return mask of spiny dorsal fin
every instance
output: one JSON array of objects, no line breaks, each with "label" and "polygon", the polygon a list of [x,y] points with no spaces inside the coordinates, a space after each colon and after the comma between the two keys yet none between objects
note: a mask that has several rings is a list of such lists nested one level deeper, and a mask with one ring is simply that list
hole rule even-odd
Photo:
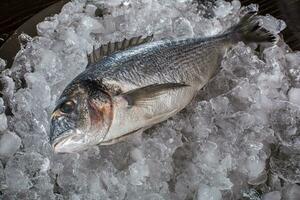
[{"label": "spiny dorsal fin", "polygon": [[134,37],[130,39],[129,40],[125,38],[123,41],[111,43],[111,42],[108,43],[100,46],[100,47],[96,49],[93,46],[93,51],[92,53],[88,55],[88,64],[87,68],[92,64],[97,62],[101,60],[104,57],[110,55],[115,52],[122,50],[124,50],[130,47],[137,46],[148,42],[152,40],[153,36],[153,35],[143,38],[142,36],[136,37]]}]

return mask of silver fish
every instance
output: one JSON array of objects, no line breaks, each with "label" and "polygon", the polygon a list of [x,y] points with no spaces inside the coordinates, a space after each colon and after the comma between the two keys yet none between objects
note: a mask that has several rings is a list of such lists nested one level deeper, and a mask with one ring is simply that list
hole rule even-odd
[{"label": "silver fish", "polygon": [[276,37],[260,26],[256,15],[252,13],[243,17],[238,24],[222,34],[207,38],[193,38],[150,42],[151,37],[138,37],[120,42],[106,44],[96,50],[89,56],[90,62],[86,70],[77,76],[64,90],[51,117],[51,141],[55,152],[63,152],[70,153],[80,151],[97,144],[104,145],[115,143],[124,139],[129,135],[143,130],[165,120],[174,115],[187,106],[200,89],[218,72],[223,55],[231,47],[239,41],[250,42],[274,42]]}]

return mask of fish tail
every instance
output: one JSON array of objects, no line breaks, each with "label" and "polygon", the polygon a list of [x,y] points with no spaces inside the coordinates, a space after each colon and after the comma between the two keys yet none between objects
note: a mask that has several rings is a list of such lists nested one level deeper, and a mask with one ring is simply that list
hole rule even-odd
[{"label": "fish tail", "polygon": [[260,43],[267,42],[276,43],[276,35],[274,34],[262,27],[256,13],[249,13],[242,17],[239,23],[233,27],[231,28],[226,32],[233,42],[237,42],[242,41],[246,43],[246,44],[254,42],[256,43]]}]

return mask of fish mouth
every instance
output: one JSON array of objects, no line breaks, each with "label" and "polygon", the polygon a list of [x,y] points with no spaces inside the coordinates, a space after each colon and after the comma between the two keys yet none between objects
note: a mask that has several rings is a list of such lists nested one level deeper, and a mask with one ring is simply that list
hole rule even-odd
[{"label": "fish mouth", "polygon": [[67,139],[67,138],[71,136],[71,132],[73,132],[69,130],[67,131],[62,132],[60,136],[56,137],[55,139],[51,141],[51,145],[55,152],[58,152],[55,150],[59,149],[58,148],[57,149],[58,145],[64,143]]},{"label": "fish mouth", "polygon": [[78,131],[74,130],[69,130],[65,132],[57,138],[53,140],[51,144],[53,149],[55,153],[75,153],[83,150],[87,148],[87,139],[86,135]]},{"label": "fish mouth", "polygon": [[50,141],[53,142],[58,138],[62,137],[63,135],[67,136],[68,134],[68,132],[71,132],[75,130],[71,130],[75,128],[74,123],[70,122],[70,120],[69,120],[64,117],[56,117],[58,118],[53,118],[51,119],[50,134]]}]

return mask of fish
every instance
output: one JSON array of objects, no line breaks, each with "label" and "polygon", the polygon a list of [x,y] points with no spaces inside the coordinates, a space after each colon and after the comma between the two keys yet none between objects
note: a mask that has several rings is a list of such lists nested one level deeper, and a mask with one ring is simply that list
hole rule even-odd
[{"label": "fish", "polygon": [[276,36],[260,26],[259,19],[256,13],[247,13],[238,23],[221,34],[205,38],[194,37],[169,40],[152,41],[152,36],[144,37],[140,36],[118,42],[111,42],[96,49],[88,56],[89,62],[85,70],[72,80],[63,91],[51,116],[50,131],[50,141],[55,153],[76,153],[97,145],[109,145],[124,141],[130,136],[132,136],[166,120],[185,108],[192,100],[198,92],[202,88],[220,71],[220,64],[225,53],[236,44],[241,41],[245,43],[276,43]]}]

